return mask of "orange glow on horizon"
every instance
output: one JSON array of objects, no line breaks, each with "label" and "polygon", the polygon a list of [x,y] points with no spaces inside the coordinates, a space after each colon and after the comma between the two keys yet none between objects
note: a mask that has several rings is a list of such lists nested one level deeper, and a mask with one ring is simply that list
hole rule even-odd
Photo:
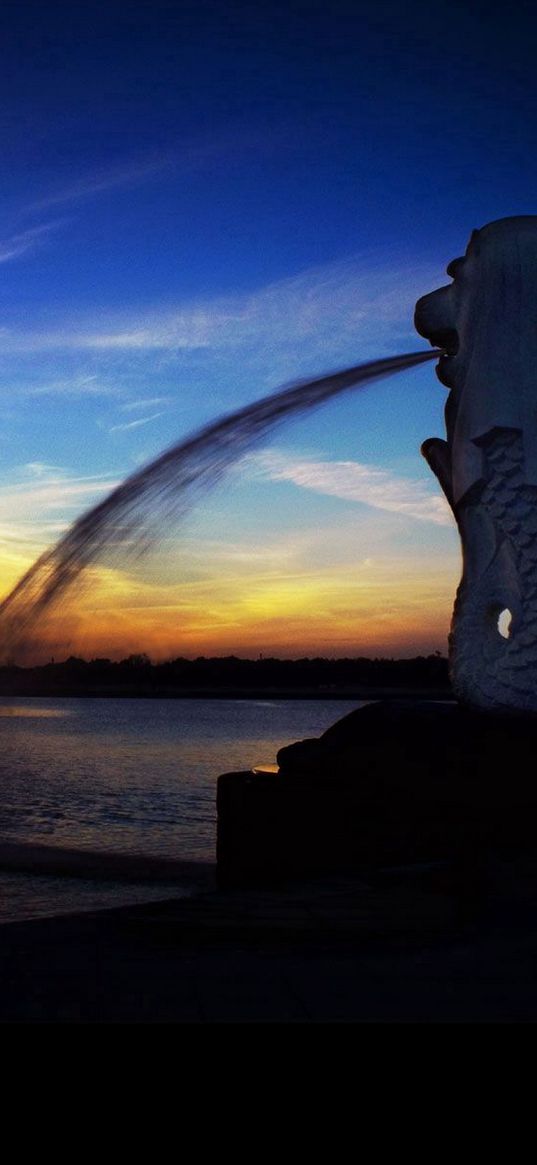
[{"label": "orange glow on horizon", "polygon": [[76,655],[87,659],[101,657],[120,659],[142,650],[155,662],[182,656],[226,656],[257,657],[260,653],[288,658],[307,656],[411,656],[446,650],[457,568],[446,569],[446,562],[420,563],[385,559],[376,564],[327,566],[317,571],[279,573],[275,570],[246,575],[233,572],[173,584],[155,583],[111,569],[94,569],[84,589],[66,605],[52,611],[27,643],[19,662],[29,665]]}]

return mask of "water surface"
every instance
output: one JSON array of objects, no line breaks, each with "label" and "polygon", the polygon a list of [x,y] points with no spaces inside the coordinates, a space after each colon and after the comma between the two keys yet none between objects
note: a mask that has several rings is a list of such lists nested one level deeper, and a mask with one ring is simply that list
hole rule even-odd
[{"label": "water surface", "polygon": [[[207,879],[207,864],[215,861],[216,814],[215,809],[216,781],[219,773],[274,762],[278,748],[301,738],[316,736],[357,705],[356,701],[287,700],[85,699],[4,698],[0,703],[0,866],[3,847],[44,846],[103,856],[102,867],[97,863],[91,877],[76,876],[76,861],[60,878],[0,870],[0,921],[188,894]],[[145,860],[140,881],[116,880],[104,855],[141,855]],[[190,869],[184,877],[179,865],[172,882],[150,866],[152,859],[199,864],[200,880]]]}]

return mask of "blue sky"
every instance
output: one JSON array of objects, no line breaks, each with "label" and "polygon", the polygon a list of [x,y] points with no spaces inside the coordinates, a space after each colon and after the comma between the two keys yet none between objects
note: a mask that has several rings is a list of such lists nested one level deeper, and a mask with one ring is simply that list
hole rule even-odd
[{"label": "blue sky", "polygon": [[[533,5],[389,3],[124,3],[4,5],[0,18],[1,157],[0,304],[0,544],[5,594],[22,570],[86,507],[125,475],[194,428],[294,378],[424,346],[411,327],[415,298],[446,281],[445,264],[464,249],[471,230],[504,215],[536,213],[537,125]],[[456,533],[418,449],[423,438],[442,431],[443,391],[429,365],[332,404],[277,434],[269,447],[237,468],[226,487],[192,516],[178,541],[169,537],[153,559],[136,568],[116,563],[97,579],[92,600],[81,601],[66,632],[49,632],[46,649],[120,652],[147,648],[159,655],[232,652],[414,654],[419,650],[444,650],[460,560]]]}]

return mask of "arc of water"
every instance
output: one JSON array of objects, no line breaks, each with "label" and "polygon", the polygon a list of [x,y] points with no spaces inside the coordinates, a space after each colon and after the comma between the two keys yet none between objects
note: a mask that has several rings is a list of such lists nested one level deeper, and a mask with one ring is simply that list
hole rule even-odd
[{"label": "arc of water", "polygon": [[85,569],[109,550],[120,546],[127,552],[145,549],[154,539],[156,522],[178,520],[192,505],[199,492],[215,485],[228,468],[284,420],[316,407],[342,393],[438,357],[438,351],[427,350],[363,363],[312,380],[296,382],[209,424],[185,440],[173,445],[150,463],[127,478],[103,500],[79,517],[55,545],[38,558],[0,605],[0,637],[4,654],[13,651],[19,638],[76,583]]}]

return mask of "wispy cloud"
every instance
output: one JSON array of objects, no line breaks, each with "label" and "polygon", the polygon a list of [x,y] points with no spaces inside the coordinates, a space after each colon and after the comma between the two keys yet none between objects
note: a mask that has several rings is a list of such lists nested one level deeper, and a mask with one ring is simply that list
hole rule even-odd
[{"label": "wispy cloud", "polygon": [[221,159],[228,161],[231,155],[246,148],[253,149],[258,152],[264,148],[264,144],[250,134],[233,132],[202,141],[181,143],[172,148],[144,157],[122,159],[111,165],[78,177],[71,182],[46,194],[26,205],[22,213],[33,213],[52,206],[79,202],[119,188],[134,186],[149,180],[167,170],[174,170],[180,178],[196,173]]},{"label": "wispy cloud", "polygon": [[168,396],[157,396],[157,397],[141,399],[127,402],[120,406],[121,411],[126,412],[133,412],[139,409],[151,408],[162,404],[169,403],[172,397]]},{"label": "wispy cloud", "polygon": [[40,462],[30,462],[12,471],[11,480],[0,488],[0,555],[2,563],[2,592],[7,595],[17,579],[32,563],[41,552],[63,534],[80,512],[96,502],[117,485],[118,481],[104,475],[73,476],[59,467]]},{"label": "wispy cloud", "polygon": [[55,379],[42,384],[30,386],[25,392],[30,396],[77,396],[111,396],[118,395],[120,391],[117,386],[105,383],[97,374],[80,374],[67,378]]},{"label": "wispy cloud", "polygon": [[43,462],[37,461],[26,463],[22,469],[35,478],[49,477],[53,476],[55,481],[63,477],[63,468]]},{"label": "wispy cloud", "polygon": [[43,517],[53,512],[62,513],[69,511],[69,520],[71,520],[71,511],[113,489],[119,482],[105,475],[72,476],[58,468],[38,462],[31,462],[20,468],[15,480],[3,485],[0,491],[0,521],[12,523],[15,532],[22,521],[30,521],[37,531]]},{"label": "wispy cloud", "polygon": [[289,458],[272,450],[250,457],[249,462],[271,480],[291,482],[299,487],[318,493],[396,513],[421,521],[425,521],[444,526],[453,526],[453,520],[449,507],[444,498],[428,492],[420,482],[398,476],[386,470],[352,461],[328,462]]},{"label": "wispy cloud", "polygon": [[230,294],[211,300],[163,308],[145,308],[129,315],[107,312],[107,327],[96,326],[94,321],[73,318],[53,330],[37,331],[3,328],[0,335],[3,353],[67,350],[137,353],[161,351],[170,355],[207,350],[211,357],[226,359],[242,350],[250,362],[269,359],[275,376],[308,360],[310,368],[329,367],[339,359],[378,356],[387,345],[400,347],[417,344],[412,322],[414,302],[419,294],[438,279],[438,272],[432,264],[411,265],[401,256],[383,260],[367,256],[304,271],[251,293]]},{"label": "wispy cloud", "polygon": [[64,220],[42,224],[14,234],[0,241],[0,263],[8,262],[36,249],[39,245],[47,239],[49,235],[63,224]]},{"label": "wispy cloud", "polygon": [[169,154],[157,158],[119,163],[91,175],[87,175],[30,203],[24,208],[26,213],[36,212],[52,206],[80,201],[117,188],[134,185],[151,177],[168,167],[173,159]]},{"label": "wispy cloud", "polygon": [[146,418],[141,418],[130,422],[122,423],[109,427],[109,433],[132,430],[142,427],[164,415],[162,412],[158,412]]}]

